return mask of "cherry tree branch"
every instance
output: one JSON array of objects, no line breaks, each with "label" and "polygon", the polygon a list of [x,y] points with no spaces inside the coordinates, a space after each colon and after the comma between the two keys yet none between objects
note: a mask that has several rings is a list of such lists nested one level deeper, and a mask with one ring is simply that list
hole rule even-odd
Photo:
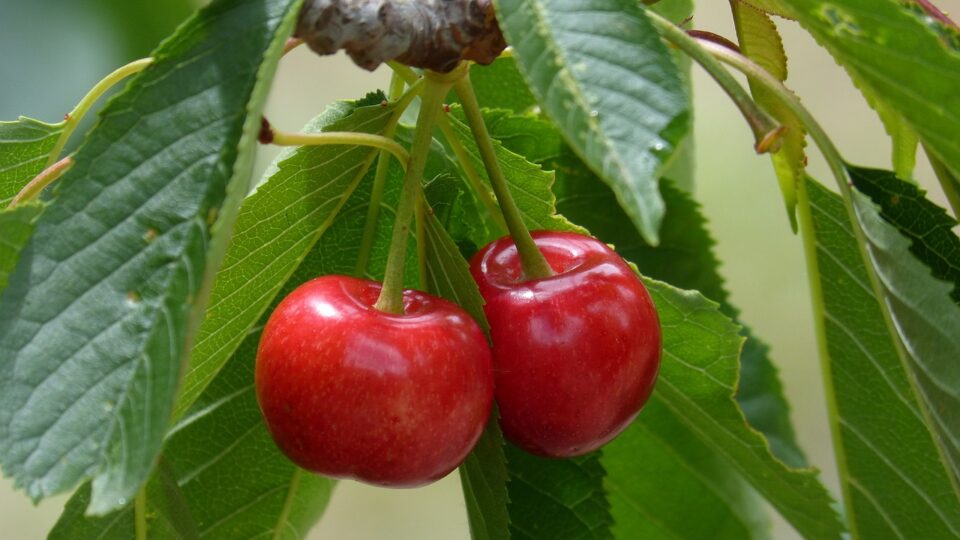
[{"label": "cherry tree branch", "polygon": [[314,52],[324,55],[332,54],[342,49],[360,66],[371,71],[382,63],[395,60],[403,64],[447,73],[455,68],[461,60],[470,60],[483,64],[491,63],[502,52],[506,45],[496,19],[492,0],[421,0],[414,2],[407,0],[306,0],[301,10],[296,33]]}]

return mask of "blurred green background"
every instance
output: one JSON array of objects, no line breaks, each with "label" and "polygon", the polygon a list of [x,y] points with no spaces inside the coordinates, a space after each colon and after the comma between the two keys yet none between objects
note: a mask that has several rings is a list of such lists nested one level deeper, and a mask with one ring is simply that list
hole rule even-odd
[{"label": "blurred green background", "polygon": [[[768,158],[753,153],[751,135],[735,109],[708,77],[695,68],[696,195],[709,219],[732,297],[755,332],[772,344],[774,360],[781,370],[801,445],[835,494],[838,487],[823,396],[801,245],[791,233]],[[119,65],[146,55],[203,1],[199,0],[0,0],[0,119],[11,120],[21,114],[48,121],[58,121],[95,82]],[[345,481],[339,485],[324,519],[309,538],[364,539],[454,539],[469,538],[458,478],[454,474],[436,484],[417,490],[383,490]],[[834,60],[794,23],[779,21],[791,62],[789,83],[825,126],[849,161],[862,165],[890,168],[890,144],[880,123]],[[355,98],[374,88],[385,88],[390,75],[385,68],[369,73],[353,66],[343,55],[318,58],[302,47],[283,60],[266,112],[273,123],[287,130],[296,130],[332,100]],[[6,479],[0,479],[0,537],[20,540],[43,538],[58,516],[67,496],[52,498],[35,506]],[[728,36],[734,35],[726,1],[700,0],[693,25]],[[922,155],[916,175],[940,205],[946,204]],[[816,151],[811,151],[810,173],[831,185],[826,168]],[[795,533],[780,521],[775,522],[775,538],[796,538]],[[960,15],[960,0],[934,0],[943,9]],[[266,147],[258,158],[258,172],[263,170],[275,151]]]}]

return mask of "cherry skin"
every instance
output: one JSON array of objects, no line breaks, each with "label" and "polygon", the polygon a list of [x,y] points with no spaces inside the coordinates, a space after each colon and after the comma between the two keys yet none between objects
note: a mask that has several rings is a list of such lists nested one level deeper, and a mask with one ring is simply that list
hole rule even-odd
[{"label": "cherry skin", "polygon": [[661,354],[661,331],[654,305],[642,282],[617,253],[596,239],[572,233],[540,231],[531,234],[555,274],[547,278],[524,280],[518,252],[510,237],[501,238],[479,251],[471,260],[471,271],[483,297],[493,345],[495,396],[501,417],[500,423],[506,437],[527,452],[548,457],[570,457],[591,452],[614,438],[635,418],[651,393],[658,373]]},{"label": "cherry skin", "polygon": [[382,486],[411,487],[441,479],[459,465],[471,450],[485,427],[492,405],[493,381],[489,346],[481,329],[469,315],[451,302],[417,291],[404,291],[404,315],[389,314],[373,308],[381,289],[380,283],[343,276],[324,276],[301,285],[279,304],[263,330],[256,361],[255,382],[258,401],[270,433],[281,450],[300,467],[331,477],[355,479]]}]

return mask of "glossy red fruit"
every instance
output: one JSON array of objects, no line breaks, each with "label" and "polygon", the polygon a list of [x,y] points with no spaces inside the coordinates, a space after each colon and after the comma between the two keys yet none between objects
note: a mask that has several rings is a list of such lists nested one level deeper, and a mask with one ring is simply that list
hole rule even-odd
[{"label": "glossy red fruit", "polygon": [[597,239],[576,234],[544,231],[533,233],[534,240],[556,274],[548,278],[523,281],[518,251],[509,236],[489,244],[472,258],[471,271],[486,302],[485,311],[492,331],[495,393],[505,437],[531,453],[551,457],[569,457],[593,451],[615,437],[635,418],[652,391],[659,368],[661,352],[661,329],[652,300],[637,276],[617,254]]},{"label": "glossy red fruit", "polygon": [[322,276],[299,287],[277,306],[263,332],[257,356],[255,380],[258,400],[267,425],[278,446],[293,462],[308,470],[333,477],[355,479],[383,486],[412,487],[440,479],[459,465],[473,447],[484,428],[492,406],[493,383],[489,347],[482,331],[468,314],[450,302],[416,291],[404,291],[405,315],[391,315],[373,308],[381,289],[380,283],[343,276]]}]

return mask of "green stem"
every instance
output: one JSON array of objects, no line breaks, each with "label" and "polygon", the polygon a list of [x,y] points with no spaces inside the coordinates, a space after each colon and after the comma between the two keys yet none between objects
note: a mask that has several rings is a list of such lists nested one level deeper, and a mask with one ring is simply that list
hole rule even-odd
[{"label": "green stem", "polygon": [[956,218],[960,218],[960,179],[951,172],[942,161],[933,154],[924,143],[924,150],[939,182]]},{"label": "green stem", "polygon": [[130,63],[117,69],[99,82],[88,92],[71,112],[67,114],[63,129],[50,154],[46,167],[50,167],[58,160],[59,156],[70,137],[94,103],[105,93],[114,86],[129,76],[138,73],[154,62],[153,58],[145,58]]},{"label": "green stem", "polygon": [[[375,237],[377,220],[384,193],[389,166],[389,155],[385,150],[381,150],[378,156],[378,161],[366,216],[355,271],[355,275],[363,277],[366,273],[369,257]],[[391,80],[389,99],[395,102],[400,99],[403,94],[405,84],[402,78],[395,74]],[[392,124],[382,132],[384,136],[392,139],[396,124]]]},{"label": "green stem", "polygon": [[[825,308],[825,299],[820,278],[819,263],[816,244],[816,234],[813,222],[812,211],[807,190],[808,178],[800,178],[797,184],[797,211],[804,251],[812,307],[814,314],[814,327],[821,367],[821,372],[827,404],[829,424],[833,442],[833,449],[839,477],[843,479],[849,478],[849,470],[843,443],[839,412],[833,377],[826,329]],[[857,523],[853,515],[852,493],[844,480],[841,492],[844,499],[844,505],[847,511],[847,521],[851,529],[851,538],[859,538],[856,529]]]},{"label": "green stem", "polygon": [[136,494],[134,503],[135,523],[135,536],[136,540],[147,540],[147,524],[146,519],[147,505],[146,486],[143,486]]},{"label": "green stem", "polygon": [[403,314],[403,277],[407,243],[409,238],[411,222],[420,190],[420,185],[433,137],[433,128],[442,111],[442,104],[456,77],[462,76],[463,67],[449,74],[436,74],[428,71],[422,97],[421,107],[417,123],[408,166],[405,174],[402,194],[397,209],[383,285],[380,295],[374,307],[388,313]]},{"label": "green stem", "polygon": [[[493,195],[473,165],[469,155],[450,125],[449,119],[445,116],[438,119],[438,126],[458,161],[467,181],[479,200],[501,231],[507,231],[504,219]],[[410,67],[390,61],[389,65],[396,75],[411,83],[418,80],[419,76]]]},{"label": "green stem", "polygon": [[8,208],[12,208],[23,203],[34,199],[48,186],[60,177],[73,166],[74,162],[72,156],[67,156],[45,169],[21,189],[9,203]]},{"label": "green stem", "polygon": [[305,146],[336,145],[367,146],[380,149],[388,152],[395,156],[404,168],[409,160],[409,155],[404,147],[391,138],[381,135],[357,132],[291,133],[273,130],[271,143],[280,146]]},{"label": "green stem", "polygon": [[732,100],[748,123],[755,137],[755,149],[758,153],[777,152],[781,144],[781,136],[786,129],[755,103],[751,96],[721,64],[699,44],[699,40],[690,36],[672,22],[658,15],[651,10],[646,10],[647,15],[662,36],[694,60],[713,78]]},{"label": "green stem", "polygon": [[520,255],[521,264],[526,280],[541,279],[553,275],[553,271],[540,251],[522,220],[522,216],[513,198],[499,164],[492,141],[485,125],[480,107],[467,74],[454,84],[459,97],[495,194],[500,207],[507,227]]},{"label": "green stem", "polygon": [[[934,424],[931,414],[924,400],[910,361],[911,357],[900,337],[900,333],[889,308],[884,300],[887,296],[868,251],[869,243],[859,221],[855,205],[854,194],[844,160],[835,145],[809,111],[803,106],[795,95],[778,80],[752,61],[733,51],[704,40],[700,45],[721,61],[741,71],[750,78],[771,90],[800,120],[826,160],[839,188],[858,247],[875,297],[881,305],[881,312],[893,345],[896,350],[926,425],[930,430]],[[934,444],[946,471],[951,471],[950,463],[941,444]],[[947,474],[956,495],[960,497],[960,480],[953,474]],[[937,433],[930,431],[934,441],[938,440]]]}]

